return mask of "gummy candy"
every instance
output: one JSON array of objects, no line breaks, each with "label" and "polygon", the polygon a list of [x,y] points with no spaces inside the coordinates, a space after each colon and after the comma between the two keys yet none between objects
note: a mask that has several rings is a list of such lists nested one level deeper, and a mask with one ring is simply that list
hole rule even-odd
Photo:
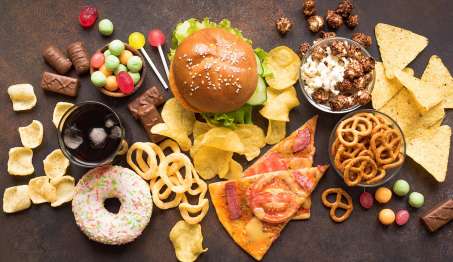
[{"label": "gummy candy", "polygon": [[143,34],[139,32],[134,32],[129,35],[128,40],[130,46],[136,49],[139,49],[143,47],[145,43],[145,38]]},{"label": "gummy candy", "polygon": [[81,10],[79,16],[79,21],[80,25],[84,28],[89,28],[94,25],[98,15],[97,9],[93,6],[84,6]]},{"label": "gummy candy", "polygon": [[158,29],[153,29],[155,30],[151,30],[148,34],[148,41],[151,46],[156,47],[163,45],[165,42],[165,35]]},{"label": "gummy candy", "polygon": [[119,72],[117,76],[117,83],[119,88],[122,93],[127,94],[131,94],[134,90],[134,82],[131,76],[126,72],[122,71],[123,72]]}]

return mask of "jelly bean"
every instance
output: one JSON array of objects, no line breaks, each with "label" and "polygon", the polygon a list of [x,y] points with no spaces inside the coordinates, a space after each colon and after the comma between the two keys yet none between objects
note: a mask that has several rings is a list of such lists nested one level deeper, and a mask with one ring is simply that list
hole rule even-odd
[{"label": "jelly bean", "polygon": [[117,68],[114,70],[114,74],[117,75],[118,75],[119,72],[126,71],[127,73],[127,67],[125,65],[121,64],[119,64]]},{"label": "jelly bean", "polygon": [[145,44],[145,38],[143,34],[139,32],[134,32],[129,35],[128,40],[130,46],[136,49],[138,49],[142,48]]},{"label": "jelly bean", "polygon": [[424,197],[421,193],[417,192],[413,192],[409,195],[409,199],[408,201],[410,206],[411,206],[415,208],[419,208],[423,206],[424,204]]},{"label": "jelly bean", "polygon": [[122,51],[119,57],[121,64],[126,65],[127,65],[128,60],[133,56],[132,52],[128,50],[123,50],[123,53]]},{"label": "jelly bean", "polygon": [[117,81],[115,76],[109,76],[106,78],[106,82],[104,88],[108,90],[109,91],[115,91],[119,88],[118,87]]},{"label": "jelly bean", "polygon": [[125,51],[125,46],[123,42],[120,40],[113,40],[113,41],[109,43],[108,48],[110,51],[112,55],[119,56],[124,49]]},{"label": "jelly bean", "polygon": [[148,41],[151,46],[156,47],[163,45],[165,42],[165,35],[158,29],[153,29],[155,30],[151,30],[148,34]]},{"label": "jelly bean", "polygon": [[392,224],[395,220],[395,213],[390,209],[382,209],[379,213],[378,218],[380,222],[384,225],[388,225]]},{"label": "jelly bean", "polygon": [[109,36],[113,33],[114,27],[112,22],[108,19],[102,19],[99,23],[98,25],[98,29],[101,35],[105,36]]},{"label": "jelly bean", "polygon": [[123,71],[124,72],[119,72],[117,76],[116,75],[117,79],[118,86],[121,92],[125,94],[131,94],[134,90],[134,83],[132,78],[128,73]]},{"label": "jelly bean", "polygon": [[84,28],[89,28],[94,25],[98,15],[97,9],[93,6],[84,6],[81,10],[79,14],[79,21],[80,25]]},{"label": "jelly bean", "polygon": [[90,64],[93,68],[97,69],[101,67],[104,63],[105,59],[103,54],[99,52],[97,52],[91,57]]},{"label": "jelly bean", "polygon": [[408,194],[410,190],[410,186],[407,181],[403,180],[404,179],[399,179],[394,183],[393,188],[394,193],[399,196],[404,196]]},{"label": "jelly bean", "polygon": [[408,221],[410,217],[410,215],[408,211],[406,210],[399,210],[396,215],[396,224],[400,226],[405,225]]},{"label": "jelly bean", "polygon": [[372,194],[371,194],[368,192],[364,192],[362,193],[361,194],[359,200],[361,206],[366,209],[370,209],[373,205],[374,200]]},{"label": "jelly bean", "polygon": [[91,76],[91,82],[97,87],[103,87],[106,83],[106,76],[100,71],[95,71]]},{"label": "jelly bean", "polygon": [[143,63],[142,59],[138,56],[133,56],[128,60],[127,64],[127,67],[131,72],[135,73],[139,72],[142,69]]},{"label": "jelly bean", "polygon": [[378,202],[382,204],[388,203],[391,199],[392,195],[392,191],[389,189],[385,187],[381,187],[377,189],[375,193],[375,198],[377,201]]},{"label": "jelly bean", "polygon": [[105,66],[105,64],[103,64],[99,69],[99,71],[103,73],[106,77],[112,75],[112,71],[108,70]]},{"label": "jelly bean", "polygon": [[109,55],[105,60],[105,66],[107,70],[113,71],[119,66],[120,62],[118,58],[119,57],[113,56],[115,55]]}]

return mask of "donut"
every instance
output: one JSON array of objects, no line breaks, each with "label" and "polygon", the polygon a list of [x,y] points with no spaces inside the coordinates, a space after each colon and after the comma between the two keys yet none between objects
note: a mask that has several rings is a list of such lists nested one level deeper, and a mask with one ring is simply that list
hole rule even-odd
[{"label": "donut", "polygon": [[[121,245],[132,241],[140,235],[149,222],[151,217],[153,204],[149,187],[146,182],[130,169],[117,166],[108,165],[95,168],[87,172],[79,181],[76,186],[74,197],[72,203],[72,210],[77,224],[83,233],[91,240],[110,245]],[[121,206],[117,214],[108,211],[104,206],[104,201],[109,198],[116,198],[120,201]]]}]

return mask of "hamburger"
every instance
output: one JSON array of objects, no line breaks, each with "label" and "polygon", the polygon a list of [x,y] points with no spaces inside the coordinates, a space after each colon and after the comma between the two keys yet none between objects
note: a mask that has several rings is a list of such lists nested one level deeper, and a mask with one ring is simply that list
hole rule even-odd
[{"label": "hamburger", "polygon": [[253,50],[250,40],[244,38],[239,30],[232,28],[228,20],[223,20],[217,24],[206,19],[200,22],[195,19],[189,19],[176,27],[172,37],[173,47],[170,53],[171,62],[169,76],[169,83],[171,91],[180,104],[188,110],[201,114],[207,122],[219,126],[234,127],[234,124],[251,123],[252,107],[263,104],[266,100],[266,86],[263,76],[262,59],[255,53],[265,53],[261,49]]}]

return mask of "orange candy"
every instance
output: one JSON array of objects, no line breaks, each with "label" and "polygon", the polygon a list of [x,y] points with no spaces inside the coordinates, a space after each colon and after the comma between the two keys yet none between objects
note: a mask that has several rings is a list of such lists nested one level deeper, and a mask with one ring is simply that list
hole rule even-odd
[{"label": "orange candy", "polygon": [[109,91],[116,91],[118,88],[118,84],[115,76],[111,75],[106,78],[106,83],[104,87],[106,89]]}]

